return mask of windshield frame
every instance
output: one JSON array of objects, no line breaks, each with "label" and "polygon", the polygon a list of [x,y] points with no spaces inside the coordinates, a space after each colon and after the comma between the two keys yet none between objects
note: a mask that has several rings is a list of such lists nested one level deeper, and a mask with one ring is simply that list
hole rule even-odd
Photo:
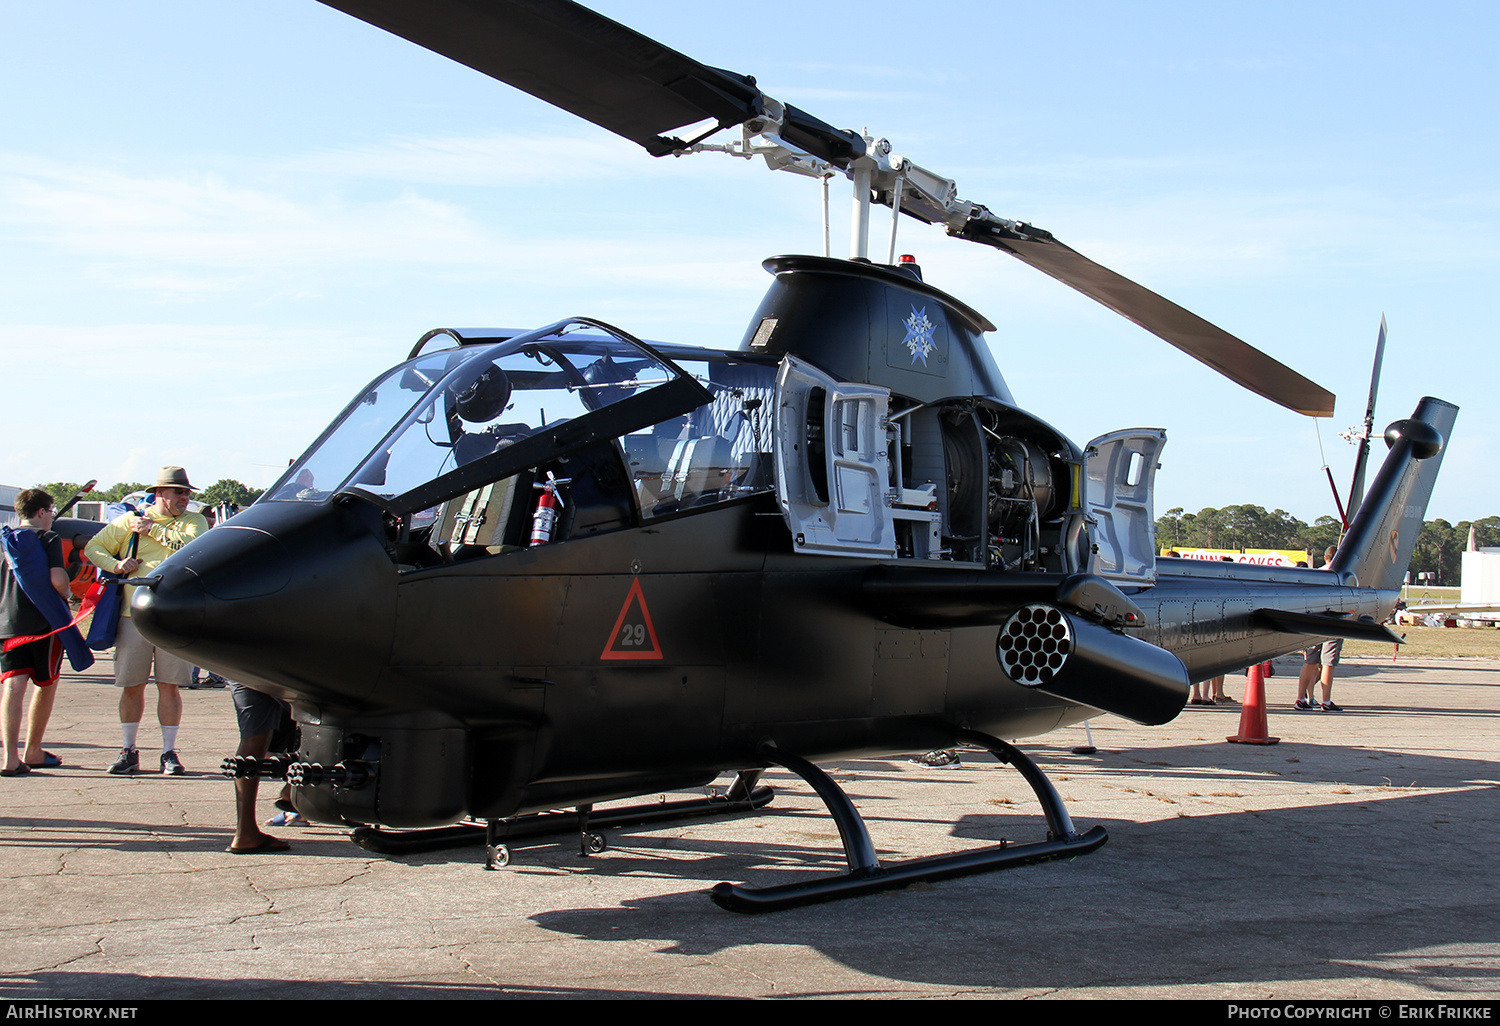
[{"label": "windshield frame", "polygon": [[697,380],[650,345],[609,324],[591,318],[573,317],[484,348],[508,351],[530,345],[545,349],[550,339],[581,327],[596,329],[650,358],[668,373],[671,379],[576,418],[540,429],[528,437],[389,498],[348,482],[357,477],[360,467],[405,430],[414,411],[420,410],[443,382],[435,382],[379,440],[328,498],[354,497],[367,501],[398,518],[427,508],[539,464],[568,455],[669,418],[688,413],[713,400],[712,393]]},{"label": "windshield frame", "polygon": [[[457,354],[461,348],[454,348],[414,354],[404,361],[377,374],[345,406],[263,494],[261,501],[309,501],[282,494],[323,453],[325,445],[339,432],[361,406],[370,401],[380,387],[391,381],[409,374],[421,362],[445,354]],[[438,373],[435,379],[430,379],[427,390],[413,395],[394,423],[399,427],[421,403],[422,404],[453,368],[449,366]],[[391,428],[354,459],[352,466],[357,468],[369,459],[372,452],[385,442],[396,428]],[[327,502],[339,491],[336,487],[324,492],[322,497],[312,501]],[[353,471],[346,471],[338,480],[340,484],[347,482]]]}]

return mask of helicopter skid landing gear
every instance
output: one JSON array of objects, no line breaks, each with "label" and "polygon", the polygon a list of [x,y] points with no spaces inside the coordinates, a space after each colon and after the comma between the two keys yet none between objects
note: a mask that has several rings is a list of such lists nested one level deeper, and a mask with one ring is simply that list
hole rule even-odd
[{"label": "helicopter skid landing gear", "polygon": [[[775,792],[770,786],[757,786],[762,769],[740,770],[726,793],[670,802],[660,801],[591,813],[582,821],[579,812],[554,811],[473,823],[424,830],[388,831],[366,825],[352,830],[349,838],[362,848],[382,854],[399,855],[485,844],[487,869],[499,868],[510,864],[510,845],[516,841],[575,832],[586,833],[591,828],[600,846],[583,854],[598,854],[608,847],[601,831],[628,826],[689,818],[754,813],[771,802]],[[505,849],[503,861],[499,849]]]},{"label": "helicopter skid landing gear", "polygon": [[1059,795],[1039,768],[1029,757],[1003,740],[974,731],[957,730],[956,738],[983,747],[1003,762],[1016,767],[1040,801],[1048,826],[1047,840],[1023,844],[1008,843],[883,866],[876,855],[865,824],[849,798],[828,775],[812,763],[763,743],[759,753],[769,762],[782,766],[805,779],[823,800],[838,826],[849,868],[847,873],[758,889],[721,882],[709,891],[711,899],[722,908],[740,913],[763,913],[898,888],[921,881],[935,881],[1090,853],[1107,841],[1107,832],[1100,825],[1078,835]]}]

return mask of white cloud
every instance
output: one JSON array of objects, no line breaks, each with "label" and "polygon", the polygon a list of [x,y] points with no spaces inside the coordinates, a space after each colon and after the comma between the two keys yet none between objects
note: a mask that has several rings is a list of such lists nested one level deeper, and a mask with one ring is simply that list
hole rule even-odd
[{"label": "white cloud", "polygon": [[88,386],[88,400],[51,421],[46,432],[28,432],[0,450],[0,479],[9,483],[96,477],[105,482],[138,479],[162,465],[181,464],[208,483],[224,476],[262,485],[307,445],[380,366],[395,360],[389,340],[318,330],[196,324],[121,324],[102,326],[0,326],[0,351],[13,355],[7,367],[7,385],[21,394],[55,394],[70,371]]},{"label": "white cloud", "polygon": [[0,217],[10,239],[9,260],[65,257],[102,286],[148,293],[162,299],[189,299],[283,281],[279,287],[308,292],[308,282],[332,272],[345,273],[373,265],[459,268],[494,251],[494,234],[459,206],[405,190],[394,196],[366,199],[325,193],[307,198],[227,179],[218,173],[142,174],[13,158],[0,158]]},{"label": "white cloud", "polygon": [[511,187],[612,179],[635,173],[650,159],[639,146],[601,131],[591,131],[584,135],[534,135],[498,134],[433,137],[402,137],[357,147],[320,150],[270,161],[264,170],[266,174],[279,177],[357,178],[458,186]]}]

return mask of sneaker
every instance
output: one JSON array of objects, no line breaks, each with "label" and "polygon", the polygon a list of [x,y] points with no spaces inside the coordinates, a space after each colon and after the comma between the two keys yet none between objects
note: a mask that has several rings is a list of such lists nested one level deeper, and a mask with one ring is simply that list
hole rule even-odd
[{"label": "sneaker", "polygon": [[909,760],[912,764],[929,768],[961,768],[961,762],[956,752],[951,750],[937,750]]},{"label": "sneaker", "polygon": [[1333,712],[1343,711],[1342,708],[1330,701],[1321,702],[1321,710],[1324,711],[1335,711]]},{"label": "sneaker", "polygon": [[185,771],[175,751],[165,751],[161,756],[161,771],[163,775],[183,775]]},{"label": "sneaker", "polygon": [[1299,698],[1294,704],[1294,708],[1300,710],[1309,710],[1315,707],[1312,703],[1304,699]]},{"label": "sneaker", "polygon": [[107,770],[109,774],[124,775],[134,774],[139,769],[139,751],[134,748],[123,748],[119,756]]}]

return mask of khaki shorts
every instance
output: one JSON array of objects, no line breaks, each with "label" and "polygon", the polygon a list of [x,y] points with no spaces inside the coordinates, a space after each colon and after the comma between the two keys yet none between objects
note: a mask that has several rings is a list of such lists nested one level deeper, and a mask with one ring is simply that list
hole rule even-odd
[{"label": "khaki shorts", "polygon": [[1344,639],[1328,639],[1321,644],[1306,649],[1304,655],[1304,665],[1318,665],[1332,667],[1338,666]]},{"label": "khaki shorts", "polygon": [[114,661],[116,686],[125,687],[144,685],[150,678],[154,659],[156,683],[184,686],[191,682],[192,664],[154,646],[141,635],[129,617],[122,616],[118,623]]}]

